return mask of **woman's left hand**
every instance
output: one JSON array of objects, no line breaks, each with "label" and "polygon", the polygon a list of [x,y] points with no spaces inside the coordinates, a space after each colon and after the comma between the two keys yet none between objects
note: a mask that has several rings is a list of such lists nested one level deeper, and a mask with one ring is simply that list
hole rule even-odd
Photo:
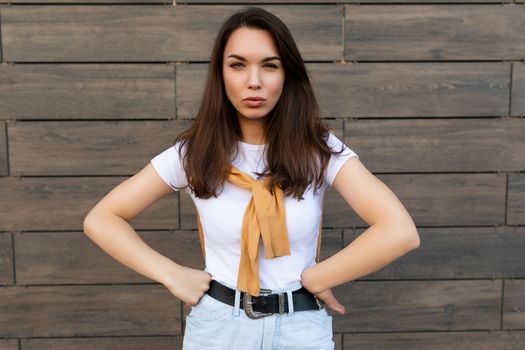
[{"label": "woman's left hand", "polygon": [[301,276],[302,281],[302,285],[308,290],[315,296],[323,302],[328,309],[333,311],[339,314],[345,314],[345,306],[339,303],[332,293],[330,288],[324,290],[319,292],[313,292],[308,288],[311,284],[308,273],[307,274],[308,269],[305,269]]}]

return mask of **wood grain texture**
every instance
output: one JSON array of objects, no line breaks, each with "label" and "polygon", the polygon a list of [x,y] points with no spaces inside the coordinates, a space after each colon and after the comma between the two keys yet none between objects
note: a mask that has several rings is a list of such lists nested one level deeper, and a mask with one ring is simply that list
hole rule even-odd
[{"label": "wood grain texture", "polygon": [[502,328],[506,330],[523,330],[525,327],[525,280],[521,279],[519,280],[504,280],[504,287],[503,314]]},{"label": "wood grain texture", "polygon": [[[14,284],[13,253],[13,244],[12,237],[11,233],[4,232],[0,232],[0,285],[10,285]],[[0,349],[2,349],[2,345],[0,345]]]},{"label": "wood grain texture", "polygon": [[[505,207],[506,175],[502,174],[427,174],[383,175],[375,174],[399,198],[418,226],[440,226],[501,225],[505,224]],[[324,216],[323,225],[327,227],[339,227],[368,226],[349,206],[340,194],[331,187],[328,187],[325,194]]]},{"label": "wood grain texture", "polygon": [[507,225],[525,225],[525,173],[512,173],[508,175],[508,192]]},{"label": "wood grain texture", "polygon": [[[525,227],[516,227],[501,226],[497,227],[450,227],[418,228],[421,243],[418,249],[371,274],[360,278],[360,280],[405,280],[426,279],[430,277],[434,279],[482,279],[525,278]],[[364,229],[344,229],[344,248],[359,236],[364,233]]]},{"label": "wood grain texture", "polygon": [[525,117],[525,62],[514,62],[513,65],[512,95],[512,108],[511,115]]},{"label": "wood grain texture", "polygon": [[[9,177],[0,179],[0,192],[5,195],[0,203],[0,230],[83,230],[83,220],[93,206],[116,186],[127,179],[123,177],[23,177],[19,178]],[[130,222],[134,229],[172,229],[178,227],[178,200],[176,194],[169,194],[154,204]]]},{"label": "wood grain texture", "polygon": [[20,286],[0,289],[0,296],[3,312],[0,313],[0,330],[2,337],[72,337],[95,336],[125,336],[180,335],[180,302],[163,285],[113,285],[49,286]]},{"label": "wood grain texture", "polygon": [[9,172],[8,155],[8,150],[7,127],[5,122],[0,121],[0,176],[8,176]]},{"label": "wood grain texture", "polygon": [[[414,60],[516,60],[525,58],[525,42],[522,34],[525,30],[525,7],[513,4],[505,5],[424,5],[420,6],[414,5],[407,6],[387,5],[372,6],[360,5],[345,5],[345,43],[344,58],[351,61]],[[490,26],[486,22],[490,17]]]},{"label": "wood grain texture", "polygon": [[437,119],[414,119],[348,120],[344,125],[345,143],[357,153],[365,155],[363,160],[372,171],[384,173],[391,172],[401,173],[444,172],[511,172],[525,170],[525,119],[515,118],[475,118]]},{"label": "wood grain texture", "polygon": [[191,125],[188,121],[62,121],[58,122],[48,121],[46,122],[20,122],[9,124],[10,156],[10,172],[16,176],[53,175],[101,175],[134,174],[147,165],[151,159],[172,145],[175,137]]},{"label": "wood grain texture", "polygon": [[182,335],[178,336],[139,337],[116,337],[106,338],[102,337],[96,338],[83,338],[79,337],[71,338],[59,338],[21,339],[22,350],[68,350],[72,349],[79,350],[105,350],[109,349],[120,350],[141,350],[145,349],[166,350],[182,349]]},{"label": "wood grain texture", "polygon": [[[29,233],[15,233],[14,241],[17,248],[15,253],[17,284],[32,284],[51,285],[58,284],[92,284],[115,283],[155,283],[155,281],[145,277],[117,261],[103,251],[86,235],[82,232],[34,232]],[[138,231],[139,235],[144,242],[163,255],[179,264],[198,269],[204,269],[204,260],[200,249],[198,233],[194,231],[164,231],[160,232],[152,231]],[[78,259],[79,255],[83,259]]]},{"label": "wood grain texture", "polygon": [[432,332],[402,333],[388,333],[380,334],[376,333],[366,334],[344,334],[344,350],[360,349],[361,350],[400,350],[407,349],[430,350],[447,350],[453,348],[460,348],[464,350],[512,350],[521,349],[525,343],[525,332],[521,331],[491,331],[484,331]]},{"label": "wood grain texture", "polygon": [[[170,64],[150,64],[146,65],[130,64],[55,64],[44,65],[24,64],[2,64],[0,68],[0,106],[0,116],[21,119],[134,119],[142,118],[155,119],[175,118],[175,98],[174,94],[175,78],[174,66]],[[32,103],[27,103],[29,97]]]},{"label": "wood grain texture", "polygon": [[[221,25],[229,16],[245,6],[222,5],[193,7],[189,6],[88,6],[84,5],[72,6],[29,6],[20,6],[2,7],[2,37],[4,61],[15,62],[135,62],[209,60],[213,40]],[[331,5],[305,5],[301,7],[262,5],[282,19],[290,29],[304,58],[310,60],[339,59],[342,55],[342,26],[343,8]]]},{"label": "wood grain texture", "polygon": [[334,331],[341,332],[372,332],[447,331],[486,330],[499,329],[501,317],[501,303],[502,281],[494,280],[428,281],[362,281],[346,284],[332,289],[335,296],[346,308],[346,315],[338,315],[333,318]]}]

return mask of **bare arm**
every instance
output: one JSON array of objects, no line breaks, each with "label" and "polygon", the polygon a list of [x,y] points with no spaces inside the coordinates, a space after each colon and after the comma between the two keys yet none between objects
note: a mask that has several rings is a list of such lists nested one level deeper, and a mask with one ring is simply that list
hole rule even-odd
[{"label": "bare arm", "polygon": [[115,259],[139,273],[157,282],[162,283],[164,276],[174,269],[177,264],[154,250],[143,241],[128,222],[152,205],[155,201],[173,191],[170,187],[157,176],[151,164],[148,164],[145,168],[132,177],[127,179],[118,185],[109,193],[89,212],[84,221],[84,231],[98,246]]},{"label": "bare arm", "polygon": [[381,181],[366,169],[357,157],[353,157],[346,161],[336,176],[333,186],[343,197],[352,208],[370,227],[343,249],[329,258],[303,271],[303,285],[314,294],[356,279],[374,272],[419,246],[420,242],[416,227],[408,212],[393,192]]},{"label": "bare arm", "polygon": [[103,198],[88,214],[84,220],[84,233],[102,249],[116,260],[146,277],[163,284],[176,296],[190,305],[195,304],[209,287],[209,282],[211,278],[207,272],[188,268],[178,264],[154,250],[142,240],[128,222],[151,206],[154,202],[174,191],[159,176],[150,162],[138,173],[122,182]]}]

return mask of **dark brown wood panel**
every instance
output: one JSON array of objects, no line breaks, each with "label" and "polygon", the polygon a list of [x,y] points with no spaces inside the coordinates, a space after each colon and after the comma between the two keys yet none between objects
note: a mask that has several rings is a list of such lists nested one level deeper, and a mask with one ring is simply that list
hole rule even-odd
[{"label": "dark brown wood panel", "polygon": [[[506,174],[418,174],[396,175],[375,175],[390,188],[402,202],[418,226],[443,226],[501,225],[505,224],[505,208]],[[368,226],[364,221],[360,219],[343,198],[335,189],[329,186],[326,191],[325,196],[323,227],[337,227]],[[362,159],[364,163],[366,167],[366,159]]]},{"label": "dark brown wood panel", "polygon": [[77,337],[73,338],[25,339],[21,339],[21,350],[69,350],[73,349],[78,350],[141,350],[145,349],[166,350],[171,350],[182,349],[182,336],[159,336],[155,337],[137,337],[87,338],[81,338]]},{"label": "dark brown wood panel", "polygon": [[510,63],[444,62],[439,63],[429,62],[427,63],[363,63],[329,64],[313,63],[308,65],[323,113],[331,117],[358,117],[362,118],[375,117],[435,117],[496,116],[509,115],[510,81]]},{"label": "dark brown wood panel", "polygon": [[[220,5],[212,6],[82,6],[58,6],[17,6],[3,7],[1,12],[3,53],[4,61],[15,62],[70,62],[74,61],[91,62],[172,61],[209,60],[213,41],[222,23],[232,14],[245,6]],[[262,7],[271,11],[285,22],[291,31],[304,58],[308,60],[339,60],[342,56],[342,21],[344,9],[340,6],[326,5],[305,5],[300,7],[270,5]]]},{"label": "dark brown wood panel", "polygon": [[133,174],[147,165],[152,158],[172,145],[176,136],[190,126],[189,121],[99,121],[66,121],[56,122],[17,122],[9,125],[10,172],[16,176],[41,175],[100,175]]},{"label": "dark brown wood panel", "polygon": [[331,289],[340,303],[346,307],[346,315],[335,315],[333,319],[334,332],[362,332],[435,331],[486,330],[499,329],[501,317],[501,303],[502,281],[494,280],[466,280],[462,281],[363,281],[350,283]]},{"label": "dark brown wood panel", "polygon": [[525,327],[525,282],[524,278],[519,280],[504,280],[504,287],[503,310],[503,317],[502,328],[508,330],[523,330]]},{"label": "dark brown wood panel", "polygon": [[[159,4],[172,5],[174,1],[166,0],[0,0],[0,3],[4,2],[4,4],[8,2],[12,4]],[[179,3],[179,1],[176,2]]]},{"label": "dark brown wood panel", "polygon": [[508,182],[507,225],[525,225],[525,173],[512,173],[508,175]]},{"label": "dark brown wood panel", "polygon": [[512,116],[518,116],[525,117],[525,62],[514,62],[513,65],[512,91]]},{"label": "dark brown wood panel", "polygon": [[[512,3],[512,0],[504,0],[500,1],[494,0],[344,0],[340,1],[330,0],[269,0],[263,2],[268,3],[291,3],[300,5],[306,3],[318,3],[357,4],[379,4],[390,3],[409,4],[418,3],[416,4],[425,3],[494,3],[498,4],[507,3]],[[202,3],[209,4],[236,3],[258,4],[260,2],[256,0],[244,1],[246,0],[181,0],[176,2],[179,4],[198,4]],[[16,0],[13,2],[22,1],[20,0]],[[43,2],[47,0],[39,0]]]},{"label": "dark brown wood panel", "polygon": [[18,341],[17,339],[9,339],[3,338],[5,339],[0,339],[0,350],[19,350]]},{"label": "dark brown wood panel", "polygon": [[7,127],[5,122],[0,121],[0,176],[8,176],[9,172],[8,155],[7,142],[8,144],[7,135]]},{"label": "dark brown wood panel", "polygon": [[466,350],[515,350],[525,348],[525,332],[519,331],[512,332],[502,331],[473,331],[471,332],[439,332],[397,333],[388,333],[382,334],[378,333],[362,334],[344,334],[344,350],[351,350],[355,349],[364,350],[404,350],[408,349],[429,350],[448,350],[452,348]]},{"label": "dark brown wood panel", "polygon": [[[0,230],[14,230],[18,231],[33,230],[83,230],[83,220],[93,206],[115,187],[128,178],[121,177],[57,177],[17,178],[11,177],[9,178],[0,178],[0,193],[5,194],[0,202]],[[135,229],[174,229],[178,227],[178,202],[176,194],[169,194],[154,204],[139,216],[131,221],[131,226]]]},{"label": "dark brown wood panel", "polygon": [[[364,280],[432,279],[521,278],[525,278],[525,227],[515,227],[502,226],[498,227],[483,227],[417,228],[421,240],[420,247],[374,273],[360,278]],[[344,229],[344,246],[351,244],[353,240],[363,233],[364,229]]]},{"label": "dark brown wood panel", "polygon": [[525,171],[525,119],[516,118],[450,119],[436,119],[353,120],[345,121],[345,143],[357,153],[362,155],[363,161],[375,172],[401,172],[405,173],[424,172],[468,172]]},{"label": "dark brown wood panel", "polygon": [[[14,284],[13,255],[13,245],[12,240],[11,233],[4,232],[0,232],[0,285],[10,285]],[[0,350],[2,349],[0,344]]]},{"label": "dark brown wood panel", "polygon": [[[113,283],[151,283],[155,282],[122,264],[100,249],[88,236],[81,232],[36,232],[32,233],[16,233],[14,238],[17,249],[15,251],[17,284],[90,284]],[[194,231],[138,232],[139,236],[150,246],[155,250],[179,264],[198,269],[204,269],[204,260],[200,249],[198,232]],[[83,259],[78,259],[79,255]]]},{"label": "dark brown wood panel", "polygon": [[2,336],[15,337],[45,337],[124,336],[181,335],[181,317],[180,301],[162,285],[153,284],[151,285],[100,285],[78,286],[38,286],[30,287],[20,286],[0,289],[0,296],[3,312],[0,313],[0,327]]},{"label": "dark brown wood panel", "polygon": [[[44,64],[34,65],[2,64],[0,70],[0,116],[21,119],[29,118],[34,119],[132,119],[143,118],[154,119],[175,117],[175,70],[173,64],[151,64],[147,65],[129,64],[81,64]],[[22,10],[26,17],[30,15]]]},{"label": "dark brown wood panel", "polygon": [[504,6],[498,5],[458,5],[454,6],[442,5],[412,5],[408,6],[388,5],[373,6],[359,5],[345,5],[345,41],[344,58],[351,61],[416,60],[517,60],[525,57],[525,42],[522,34],[525,30],[525,7],[513,4]]}]

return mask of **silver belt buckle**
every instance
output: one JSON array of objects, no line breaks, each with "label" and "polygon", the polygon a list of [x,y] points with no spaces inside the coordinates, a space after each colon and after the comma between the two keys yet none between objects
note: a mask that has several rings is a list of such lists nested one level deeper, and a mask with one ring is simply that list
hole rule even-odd
[{"label": "silver belt buckle", "polygon": [[[253,302],[252,299],[252,295],[248,294],[249,293],[244,292],[243,299],[243,308],[247,316],[252,319],[257,319],[271,315],[273,314],[271,313],[266,313],[258,312],[254,311],[252,306]],[[260,289],[260,295],[267,295],[271,293],[271,289]]]}]

